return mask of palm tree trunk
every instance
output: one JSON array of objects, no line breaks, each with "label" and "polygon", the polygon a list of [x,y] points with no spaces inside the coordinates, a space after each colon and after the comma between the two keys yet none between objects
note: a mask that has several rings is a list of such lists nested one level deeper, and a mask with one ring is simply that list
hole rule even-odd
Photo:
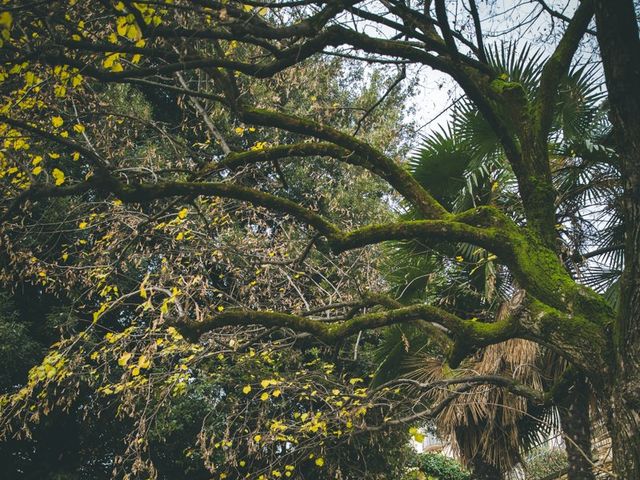
[{"label": "palm tree trunk", "polygon": [[568,480],[595,480],[591,457],[591,427],[589,411],[589,386],[584,378],[580,377],[576,381],[565,397],[563,403],[558,406],[562,430],[564,434],[568,464]]},{"label": "palm tree trunk", "polygon": [[497,467],[486,462],[478,455],[473,459],[471,463],[473,472],[473,476],[474,480],[501,480],[503,477],[502,473]]}]

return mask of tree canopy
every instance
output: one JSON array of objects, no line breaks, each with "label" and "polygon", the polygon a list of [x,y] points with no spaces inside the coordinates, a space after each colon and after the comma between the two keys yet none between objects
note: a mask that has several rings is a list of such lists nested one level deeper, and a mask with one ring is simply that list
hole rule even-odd
[{"label": "tree canopy", "polygon": [[[158,476],[158,465],[173,455],[171,435],[196,439],[181,452],[187,459],[164,470],[192,468],[222,478],[359,478],[398,471],[408,436],[420,440],[419,422],[450,412],[472,415],[460,399],[470,392],[496,391],[498,401],[535,413],[558,407],[567,436],[571,478],[590,478],[589,441],[579,412],[591,396],[611,435],[616,477],[640,477],[640,194],[640,91],[640,41],[633,1],[582,0],[564,11],[540,1],[513,7],[552,28],[539,51],[499,32],[505,28],[524,34],[531,21],[495,20],[505,14],[494,2],[400,1],[68,1],[36,2],[15,0],[0,7],[2,104],[0,108],[1,258],[0,281],[11,296],[27,287],[57,318],[58,340],[51,345],[51,330],[34,341],[18,326],[11,333],[25,348],[9,355],[20,364],[45,346],[48,351],[23,382],[7,378],[1,403],[3,436],[29,436],[55,410],[101,425],[106,415],[125,419],[126,445],[109,445],[104,462],[117,475]],[[430,70],[446,74],[459,88],[450,128],[421,137],[408,119],[407,100]],[[382,345],[382,351],[428,354],[439,375],[413,376],[373,351]],[[542,367],[554,366],[542,380],[513,366],[524,347]],[[8,312],[0,326],[21,324]]]}]

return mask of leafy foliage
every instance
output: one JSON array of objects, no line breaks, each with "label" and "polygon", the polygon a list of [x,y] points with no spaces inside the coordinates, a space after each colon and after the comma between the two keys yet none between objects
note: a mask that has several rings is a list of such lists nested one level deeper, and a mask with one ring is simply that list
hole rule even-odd
[{"label": "leafy foliage", "polygon": [[462,468],[462,466],[454,460],[441,454],[429,453],[423,453],[418,456],[416,463],[415,470],[410,471],[402,480],[472,480],[471,474]]}]

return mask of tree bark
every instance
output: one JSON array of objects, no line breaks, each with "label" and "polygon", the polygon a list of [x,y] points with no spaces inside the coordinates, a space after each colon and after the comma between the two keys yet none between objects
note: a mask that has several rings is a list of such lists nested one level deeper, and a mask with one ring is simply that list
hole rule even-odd
[{"label": "tree bark", "polygon": [[584,378],[580,376],[564,398],[564,402],[558,407],[562,429],[564,433],[568,464],[568,480],[595,480],[591,457],[591,428],[589,410],[589,386]]},{"label": "tree bark", "polygon": [[479,456],[475,456],[471,463],[473,471],[473,476],[474,480],[500,480],[504,478],[502,472],[495,466],[485,461]]},{"label": "tree bark", "polygon": [[608,412],[608,419],[607,424],[608,430],[611,436],[613,457],[614,470],[619,479],[640,479],[640,416],[637,406],[630,406],[623,391],[619,391],[616,389],[611,397]]}]

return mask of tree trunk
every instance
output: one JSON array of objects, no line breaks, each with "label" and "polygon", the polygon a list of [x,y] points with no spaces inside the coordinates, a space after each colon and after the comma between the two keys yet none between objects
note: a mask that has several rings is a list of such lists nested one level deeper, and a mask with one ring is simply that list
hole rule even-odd
[{"label": "tree trunk", "polygon": [[623,393],[616,390],[612,395],[608,412],[608,431],[611,436],[613,457],[614,470],[619,479],[640,479],[640,415],[637,406],[629,406]]},{"label": "tree trunk", "polygon": [[583,377],[577,379],[565,398],[563,404],[558,407],[563,434],[564,432],[568,464],[568,480],[594,480],[595,476],[592,468],[591,443],[591,427],[589,411],[589,386]]},{"label": "tree trunk", "polygon": [[473,471],[473,476],[474,480],[501,480],[503,477],[503,475],[498,468],[484,461],[480,456],[476,456],[471,462]]},{"label": "tree trunk", "polygon": [[620,285],[620,307],[613,334],[613,371],[611,375],[610,394],[605,403],[608,413],[608,427],[612,440],[615,471],[619,479],[640,479],[640,39],[633,0],[595,0],[598,43],[601,51],[611,111],[611,118],[624,181],[623,211],[625,226],[625,269]]}]

